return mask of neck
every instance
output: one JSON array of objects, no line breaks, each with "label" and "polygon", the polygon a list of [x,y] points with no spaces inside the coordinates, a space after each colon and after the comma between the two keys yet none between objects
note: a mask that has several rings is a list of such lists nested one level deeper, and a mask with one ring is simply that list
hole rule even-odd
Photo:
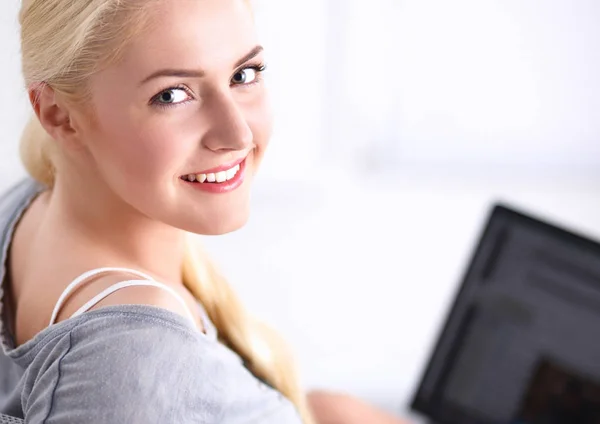
[{"label": "neck", "polygon": [[61,231],[62,237],[77,242],[76,246],[82,246],[81,253],[87,256],[82,260],[88,266],[101,267],[108,266],[127,267],[147,272],[161,281],[173,283],[181,283],[181,272],[185,243],[185,232],[153,219],[142,214],[120,198],[106,186],[95,185],[92,190],[88,184],[72,179],[68,180],[57,178],[49,201],[46,218],[47,227]]}]

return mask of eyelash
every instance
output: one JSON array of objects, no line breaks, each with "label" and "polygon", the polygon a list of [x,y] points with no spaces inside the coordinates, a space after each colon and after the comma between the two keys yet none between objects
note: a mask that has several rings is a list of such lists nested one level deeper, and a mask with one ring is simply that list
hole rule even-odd
[{"label": "eyelash", "polygon": [[[193,94],[189,88],[181,83],[164,89],[151,99],[150,104],[156,107],[166,109],[179,106],[186,104],[195,98]],[[250,65],[241,68],[235,71],[233,75],[245,70],[254,70],[256,73],[256,77],[254,81],[244,84],[231,84],[231,86],[250,87],[261,82],[263,73],[267,67],[263,62],[258,64]],[[191,99],[181,102],[172,104],[159,102],[158,100],[162,94],[171,90],[184,90]]]}]

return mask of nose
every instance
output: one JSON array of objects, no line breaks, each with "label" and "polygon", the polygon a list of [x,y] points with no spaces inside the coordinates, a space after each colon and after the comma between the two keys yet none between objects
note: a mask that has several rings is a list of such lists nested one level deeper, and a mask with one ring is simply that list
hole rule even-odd
[{"label": "nose", "polygon": [[210,122],[209,128],[202,138],[202,142],[203,146],[212,151],[233,151],[249,149],[252,145],[253,141],[253,134],[251,129],[242,110],[229,93],[215,93],[210,98],[206,108]]}]

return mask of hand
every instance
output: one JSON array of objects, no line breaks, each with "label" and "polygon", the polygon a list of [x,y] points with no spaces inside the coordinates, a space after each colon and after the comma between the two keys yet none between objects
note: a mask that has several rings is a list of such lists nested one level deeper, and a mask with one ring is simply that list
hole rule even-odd
[{"label": "hand", "polygon": [[322,391],[313,391],[308,393],[308,401],[309,407],[312,412],[317,424],[410,424],[400,419],[374,407],[361,400],[345,394]]}]

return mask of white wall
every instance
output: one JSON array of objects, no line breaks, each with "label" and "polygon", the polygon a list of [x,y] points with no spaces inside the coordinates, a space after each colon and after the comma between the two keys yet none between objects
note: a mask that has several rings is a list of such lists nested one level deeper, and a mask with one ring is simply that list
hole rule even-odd
[{"label": "white wall", "polygon": [[[597,164],[600,157],[598,106],[598,6],[593,0],[513,1],[381,1],[380,6],[404,12],[397,21],[402,65],[399,72],[403,97],[388,98],[386,90],[370,97],[368,70],[338,68],[355,46],[375,58],[385,59],[387,50],[367,50],[369,38],[360,40],[360,29],[347,20],[361,12],[375,35],[385,37],[390,30],[376,25],[383,17],[360,2],[306,0],[282,2],[259,1],[257,15],[269,53],[270,79],[279,124],[264,169],[257,183],[252,220],[246,228],[234,234],[204,240],[252,311],[273,323],[296,348],[306,385],[344,389],[396,411],[408,402],[492,200],[499,197],[600,238],[600,179],[594,168],[578,173],[581,164]],[[19,1],[0,2],[0,76],[5,83],[0,111],[3,136],[0,142],[0,190],[23,174],[17,158],[17,141],[28,110],[19,75],[18,40],[15,18]],[[411,165],[389,172],[365,171],[364,165],[375,147],[390,157],[398,146],[393,162]],[[523,152],[528,165],[546,164],[537,159],[551,157],[558,167],[538,167],[538,172],[524,172],[509,161]],[[375,108],[366,115],[343,114],[346,99]],[[371,71],[381,79],[399,70],[374,65]],[[336,39],[345,41],[345,54],[336,53]],[[495,162],[510,167],[487,172]],[[357,86],[337,85],[336,76]],[[340,26],[356,31],[350,39]],[[385,80],[376,80],[378,89],[385,90]],[[339,164],[345,171],[318,164]],[[508,38],[497,33],[511,27]],[[539,48],[521,43],[539,41]],[[500,83],[487,86],[487,78]],[[464,74],[475,65],[477,72]]]},{"label": "white wall", "polygon": [[17,21],[17,15],[20,2],[13,0],[0,3],[0,61],[3,65],[0,69],[0,79],[3,85],[4,98],[0,105],[0,128],[2,128],[2,135],[0,139],[0,190],[4,189],[10,182],[22,176],[24,172],[18,158],[18,140],[22,129],[26,122],[29,113],[27,100],[20,72],[19,39]]},{"label": "white wall", "polygon": [[266,76],[275,113],[275,131],[261,174],[275,178],[290,177],[314,169],[319,161],[323,136],[323,93],[327,46],[323,41],[326,36],[326,3],[320,0],[287,1],[253,0],[261,39],[265,49],[268,68]]},{"label": "white wall", "polygon": [[379,153],[379,160],[397,165],[430,165],[461,168],[485,167],[547,170],[597,172],[600,162],[600,4],[594,0],[376,0],[369,2],[358,0],[330,0],[340,30],[330,48],[335,57],[329,70],[333,99],[328,99],[333,150],[342,150],[345,159],[351,159],[358,163]]}]

